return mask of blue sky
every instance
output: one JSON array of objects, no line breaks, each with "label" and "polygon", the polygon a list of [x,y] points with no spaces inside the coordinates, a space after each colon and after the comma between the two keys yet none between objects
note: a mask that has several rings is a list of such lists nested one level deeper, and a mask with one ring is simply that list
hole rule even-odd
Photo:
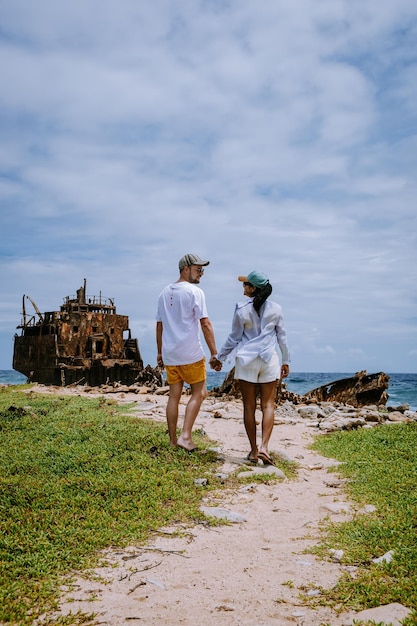
[{"label": "blue sky", "polygon": [[292,371],[353,372],[358,371],[417,372],[416,214],[417,200],[417,6],[414,0],[296,0],[200,0],[110,1],[1,0],[0,5],[0,369],[11,369],[14,333],[21,318],[21,297],[27,293],[42,311],[55,310],[87,280],[87,293],[114,297],[119,313],[128,315],[133,336],[138,337],[145,363],[156,365],[154,320],[157,296],[164,285],[178,278],[177,261],[184,253],[195,252],[211,261],[202,281],[219,348],[229,332],[235,302],[243,298],[237,276],[255,269],[267,273],[274,289],[272,298],[282,305],[292,356]]}]

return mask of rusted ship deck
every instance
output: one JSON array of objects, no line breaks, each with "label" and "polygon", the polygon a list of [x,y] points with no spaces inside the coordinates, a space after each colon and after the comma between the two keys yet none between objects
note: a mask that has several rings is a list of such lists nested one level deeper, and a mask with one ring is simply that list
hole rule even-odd
[{"label": "rusted ship deck", "polygon": [[[113,299],[86,295],[86,279],[83,285],[78,291],[75,297],[67,296],[59,311],[46,312],[42,314],[30,296],[23,296],[22,323],[16,327],[22,334],[16,334],[14,340],[13,368],[28,377],[29,381],[53,385],[86,384],[93,386],[114,382],[118,382],[129,385],[135,383],[143,369],[143,363],[137,339],[131,337],[128,315],[118,315]],[[35,314],[28,315],[25,308],[27,299],[32,305]]]}]

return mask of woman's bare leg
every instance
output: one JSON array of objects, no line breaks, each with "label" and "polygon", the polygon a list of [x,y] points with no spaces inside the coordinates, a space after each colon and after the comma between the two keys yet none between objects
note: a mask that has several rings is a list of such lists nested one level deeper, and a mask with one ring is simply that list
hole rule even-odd
[{"label": "woman's bare leg", "polygon": [[268,454],[269,441],[273,430],[276,391],[277,381],[273,381],[268,383],[260,383],[261,397],[262,423],[262,441],[259,450]]},{"label": "woman's bare leg", "polygon": [[258,452],[256,434],[256,423],[255,419],[256,405],[256,385],[247,381],[239,380],[239,385],[242,396],[244,421],[245,428],[251,448],[250,457],[256,459],[257,458]]}]

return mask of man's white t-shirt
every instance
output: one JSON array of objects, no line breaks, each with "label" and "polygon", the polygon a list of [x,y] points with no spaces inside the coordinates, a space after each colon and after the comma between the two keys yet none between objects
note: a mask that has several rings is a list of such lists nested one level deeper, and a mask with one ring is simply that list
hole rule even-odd
[{"label": "man's white t-shirt", "polygon": [[169,285],[163,289],[159,296],[156,320],[162,323],[162,357],[165,365],[183,365],[190,364],[200,361],[204,356],[204,351],[200,339],[200,319],[208,317],[205,300],[205,296],[202,290],[195,285],[186,281],[181,281]]}]

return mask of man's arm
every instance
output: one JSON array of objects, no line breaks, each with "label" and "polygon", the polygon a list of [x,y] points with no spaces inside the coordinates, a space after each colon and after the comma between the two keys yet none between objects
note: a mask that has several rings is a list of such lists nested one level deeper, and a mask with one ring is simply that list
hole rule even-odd
[{"label": "man's arm", "polygon": [[209,319],[210,318],[201,318],[200,321],[202,331],[208,348],[210,352],[211,356],[209,363],[212,368],[217,370],[221,369],[221,365],[217,358],[217,351],[213,327]]},{"label": "man's arm", "polygon": [[157,355],[157,365],[161,367],[165,366],[164,365],[162,357],[162,336],[163,326],[161,321],[156,322],[156,333]]}]

